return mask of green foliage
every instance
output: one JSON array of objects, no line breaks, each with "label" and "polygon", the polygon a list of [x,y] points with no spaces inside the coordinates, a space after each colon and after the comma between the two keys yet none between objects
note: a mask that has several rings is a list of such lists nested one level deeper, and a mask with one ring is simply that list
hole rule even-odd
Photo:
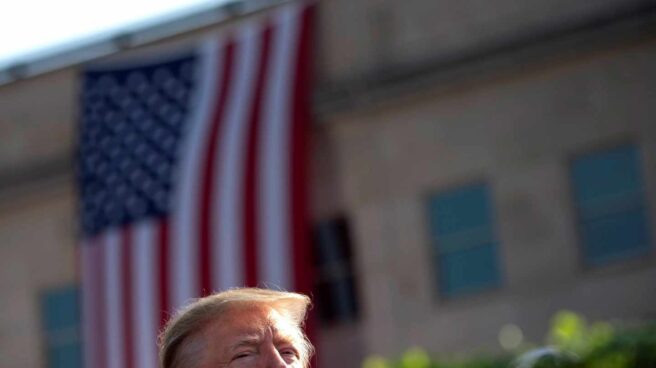
[{"label": "green foliage", "polygon": [[404,368],[431,368],[431,363],[430,358],[427,353],[423,350],[419,348],[411,348],[404,353],[401,358],[400,362],[400,366]]},{"label": "green foliage", "polygon": [[391,366],[387,360],[380,356],[374,355],[365,359],[363,363],[363,368],[390,368]]},{"label": "green foliage", "polygon": [[587,355],[596,350],[606,345],[613,339],[614,331],[610,323],[598,322],[589,326],[583,317],[571,311],[561,311],[555,315],[552,321],[552,326],[547,339],[549,343],[564,351],[568,351],[583,356]]},{"label": "green foliage", "polygon": [[444,360],[433,360],[424,350],[415,347],[408,350],[397,360],[387,360],[379,356],[371,356],[365,359],[362,368],[507,368],[509,361],[509,357],[476,357],[464,359]]},{"label": "green foliage", "polygon": [[408,350],[399,358],[394,360],[386,359],[380,356],[371,356],[363,362],[362,368],[505,368],[509,367],[520,368],[656,368],[656,324],[629,329],[618,329],[605,322],[588,323],[582,316],[570,311],[561,311],[554,316],[546,341],[549,347],[532,350],[518,356],[489,356],[469,357],[461,359],[436,359],[420,348],[414,347]]}]

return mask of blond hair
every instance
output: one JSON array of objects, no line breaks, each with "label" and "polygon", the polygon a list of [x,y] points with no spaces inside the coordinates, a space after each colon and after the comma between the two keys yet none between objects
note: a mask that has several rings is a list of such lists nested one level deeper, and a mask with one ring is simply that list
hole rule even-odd
[{"label": "blond hair", "polygon": [[[291,321],[297,329],[299,338],[300,357],[303,367],[308,367],[313,348],[302,329],[310,302],[309,298],[303,294],[255,288],[236,288],[197,299],[182,309],[169,321],[159,337],[159,356],[161,368],[180,368],[184,366],[193,366],[198,356],[198,342],[192,335],[200,330],[210,322],[220,317],[231,306],[240,305],[266,305],[274,309],[283,316]],[[194,350],[190,351],[195,346]]]}]

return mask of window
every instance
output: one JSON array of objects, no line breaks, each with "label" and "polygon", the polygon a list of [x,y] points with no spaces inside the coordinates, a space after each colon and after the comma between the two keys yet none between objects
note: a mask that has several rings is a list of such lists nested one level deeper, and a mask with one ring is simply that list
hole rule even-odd
[{"label": "window", "polygon": [[498,286],[501,282],[497,262],[497,244],[494,233],[490,200],[488,187],[483,184],[474,184],[436,194],[429,199],[429,216],[432,245],[435,259],[437,283],[441,295],[448,297],[477,292]]},{"label": "window", "polygon": [[47,366],[49,368],[77,368],[82,366],[81,361],[81,341],[79,333],[79,312],[77,296],[77,288],[73,287],[68,287],[60,289],[50,290],[42,294],[40,302],[43,327],[45,334],[45,339]]},{"label": "window", "polygon": [[580,156],[574,160],[571,166],[571,177],[578,218],[583,257],[586,262],[593,265],[603,264],[615,260],[623,259],[645,253],[649,248],[649,234],[644,196],[644,188],[641,174],[639,152],[635,145],[625,145],[611,149]]},{"label": "window", "polygon": [[314,234],[314,253],[317,281],[315,287],[316,300],[321,321],[326,324],[331,324],[352,321],[357,317],[358,312],[352,258],[351,245],[347,222],[344,218],[338,218],[320,223],[316,226]]}]

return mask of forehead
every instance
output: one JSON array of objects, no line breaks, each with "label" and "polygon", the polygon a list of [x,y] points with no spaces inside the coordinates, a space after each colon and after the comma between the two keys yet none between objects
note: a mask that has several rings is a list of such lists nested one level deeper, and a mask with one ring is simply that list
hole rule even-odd
[{"label": "forehead", "polygon": [[209,323],[203,334],[207,338],[210,345],[228,345],[246,337],[251,338],[255,338],[262,337],[270,331],[275,338],[287,338],[291,339],[294,334],[295,327],[291,321],[283,316],[272,307],[265,305],[236,305],[230,307],[219,317]]}]

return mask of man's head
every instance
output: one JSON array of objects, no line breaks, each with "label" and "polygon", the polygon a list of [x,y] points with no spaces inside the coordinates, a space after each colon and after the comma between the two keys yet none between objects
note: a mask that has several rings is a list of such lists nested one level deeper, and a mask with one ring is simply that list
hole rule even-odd
[{"label": "man's head", "polygon": [[199,299],[182,310],[170,321],[160,336],[160,363],[162,368],[223,368],[280,367],[307,368],[313,348],[302,331],[302,325],[310,302],[308,297],[300,294],[253,288],[242,288],[229,290]]}]

